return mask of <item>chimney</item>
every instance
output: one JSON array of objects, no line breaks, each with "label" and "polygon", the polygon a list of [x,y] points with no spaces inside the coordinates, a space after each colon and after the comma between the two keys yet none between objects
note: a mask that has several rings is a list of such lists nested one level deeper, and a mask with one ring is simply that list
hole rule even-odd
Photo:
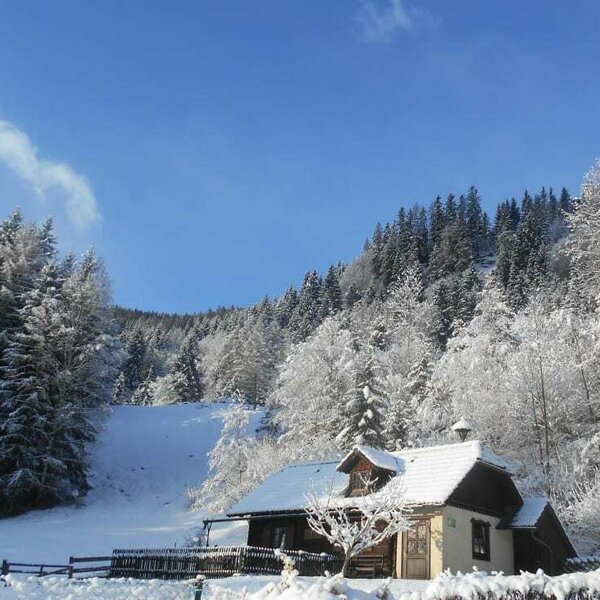
[{"label": "chimney", "polygon": [[472,425],[466,419],[462,418],[456,423],[451,428],[454,432],[458,434],[462,442],[465,442],[469,434],[472,430]]}]

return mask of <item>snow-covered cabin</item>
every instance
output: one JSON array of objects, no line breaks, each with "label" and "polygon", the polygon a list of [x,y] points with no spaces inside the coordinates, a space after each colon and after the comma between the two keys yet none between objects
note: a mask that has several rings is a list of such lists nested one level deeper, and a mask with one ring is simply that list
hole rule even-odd
[{"label": "snow-covered cabin", "polygon": [[365,446],[357,446],[340,461],[298,464],[291,465],[269,477],[265,482],[229,510],[228,517],[249,521],[248,545],[320,552],[333,552],[327,541],[309,528],[306,521],[307,496],[308,492],[345,499],[344,503],[350,510],[353,498],[372,492],[372,488],[365,489],[365,481],[376,481],[375,488],[385,486],[393,478],[402,477],[401,488],[410,508],[413,525],[410,530],[393,537],[354,560],[353,567],[357,575],[391,576],[410,579],[426,579],[434,577],[445,569],[471,571],[474,566],[485,571],[502,571],[506,574],[542,569],[551,575],[560,572],[565,559],[576,555],[574,548],[549,502],[544,498],[523,498],[515,485],[507,463],[477,441],[392,452],[386,452]]}]

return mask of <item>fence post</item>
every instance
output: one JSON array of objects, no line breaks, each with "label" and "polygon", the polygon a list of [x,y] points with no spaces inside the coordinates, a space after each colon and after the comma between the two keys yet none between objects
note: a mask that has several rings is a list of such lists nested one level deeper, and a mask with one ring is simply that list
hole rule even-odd
[{"label": "fence post", "polygon": [[8,575],[10,570],[10,567],[8,562],[5,558],[2,563],[2,567],[1,574],[4,575]]},{"label": "fence post", "polygon": [[204,577],[199,575],[196,579],[195,586],[194,600],[201,600],[202,596],[204,581]]}]

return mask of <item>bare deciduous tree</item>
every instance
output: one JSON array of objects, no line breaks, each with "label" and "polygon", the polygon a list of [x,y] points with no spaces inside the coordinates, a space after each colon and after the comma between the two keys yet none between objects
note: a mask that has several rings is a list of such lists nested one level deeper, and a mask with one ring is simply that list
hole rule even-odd
[{"label": "bare deciduous tree", "polygon": [[[311,529],[329,541],[333,546],[342,550],[345,555],[341,574],[345,576],[351,560],[363,551],[376,545],[401,531],[407,531],[410,527],[409,514],[400,480],[393,480],[380,490],[355,498],[335,498],[331,492],[324,498],[313,492],[308,495],[307,522]],[[371,482],[366,482],[365,488],[369,490]]]}]

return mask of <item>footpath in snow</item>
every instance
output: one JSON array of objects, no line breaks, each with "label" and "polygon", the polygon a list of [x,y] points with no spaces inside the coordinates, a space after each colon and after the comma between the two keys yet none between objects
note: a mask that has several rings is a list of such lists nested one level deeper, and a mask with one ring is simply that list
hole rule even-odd
[{"label": "footpath in snow", "polygon": [[[0,520],[0,559],[6,558],[15,562],[50,562],[64,565],[70,556],[98,556],[110,554],[113,548],[164,547],[181,546],[194,528],[201,527],[203,514],[187,511],[186,487],[198,486],[206,477],[208,471],[207,454],[214,446],[222,429],[222,415],[228,404],[184,404],[168,406],[115,406],[105,422],[97,443],[92,450],[90,470],[93,488],[80,506],[71,506],[31,512],[17,517]],[[225,529],[214,528],[210,537],[216,543],[245,543],[245,523]],[[255,427],[261,415],[257,412],[251,425]]]}]

